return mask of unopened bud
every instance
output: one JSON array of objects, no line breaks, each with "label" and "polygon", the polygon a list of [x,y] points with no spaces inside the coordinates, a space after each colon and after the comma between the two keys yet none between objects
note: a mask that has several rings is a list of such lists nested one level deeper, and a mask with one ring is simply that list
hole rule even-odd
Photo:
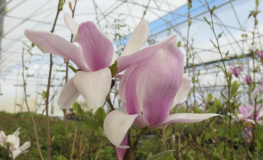
[{"label": "unopened bud", "polygon": [[73,10],[72,7],[72,3],[70,1],[68,4],[71,11]]}]

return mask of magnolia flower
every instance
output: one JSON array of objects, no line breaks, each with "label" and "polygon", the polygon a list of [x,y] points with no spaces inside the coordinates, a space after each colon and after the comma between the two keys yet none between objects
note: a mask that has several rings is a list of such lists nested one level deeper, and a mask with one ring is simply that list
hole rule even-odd
[{"label": "magnolia flower", "polygon": [[120,83],[119,94],[120,98],[125,102],[125,113],[115,110],[109,113],[105,119],[103,128],[106,136],[107,136],[111,143],[117,147],[117,158],[122,159],[124,154],[119,152],[129,147],[125,141],[123,141],[127,134],[128,129],[129,129],[133,123],[139,127],[146,127],[153,128],[172,123],[190,123],[199,122],[211,117],[219,115],[217,114],[202,114],[182,113],[169,115],[171,108],[185,98],[190,90],[191,84],[190,78],[183,74],[184,66],[183,55],[176,45],[176,37],[174,36],[167,40],[150,47],[144,49],[129,56],[121,57],[118,58],[118,64],[125,64],[122,68],[118,66],[118,70],[122,70],[126,67],[130,67],[125,72]]},{"label": "magnolia flower", "polygon": [[[89,108],[96,110],[102,103],[109,91],[111,86],[111,81],[112,77],[110,69],[108,68],[111,64],[114,51],[112,43],[104,33],[91,22],[86,22],[78,25],[69,14],[65,14],[64,19],[66,25],[74,36],[73,41],[77,42],[80,46],[75,45],[56,35],[48,32],[40,31],[25,30],[25,36],[37,46],[44,53],[50,53],[67,58],[74,62],[81,71],[78,71],[64,86],[58,99],[58,104],[62,110],[70,106],[76,101],[80,94],[86,99]],[[142,20],[135,29],[121,56],[125,56],[137,51],[144,43],[147,39],[149,29],[146,21]],[[119,67],[126,69],[123,65],[118,64]]]},{"label": "magnolia flower", "polygon": [[15,144],[17,142],[18,136],[19,136],[21,127],[19,127],[13,134],[9,135],[6,136],[5,132],[4,131],[0,131],[0,145],[4,147],[5,145],[10,144]]},{"label": "magnolia flower", "polygon": [[252,84],[251,83],[251,77],[248,75],[246,75],[245,80],[248,85]]},{"label": "magnolia flower", "polygon": [[28,152],[27,148],[28,150],[29,146],[30,148],[31,142],[25,142],[21,147],[20,144],[20,139],[21,138],[17,137],[16,143],[15,143],[9,147],[10,152],[11,152],[9,156],[14,159],[16,159],[18,155],[19,156],[21,154]]},{"label": "magnolia flower", "polygon": [[261,125],[263,125],[263,121],[259,119],[262,117],[263,117],[263,110],[262,106],[257,106],[256,109],[256,119],[254,119],[254,106],[249,105],[243,106],[245,105],[241,105],[239,108],[239,114],[237,114],[234,118],[233,116],[234,120],[248,122],[250,122],[254,124],[256,123],[254,122],[256,122]]},{"label": "magnolia flower", "polygon": [[256,55],[257,54],[259,58],[263,60],[263,51],[256,51]]},{"label": "magnolia flower", "polygon": [[232,70],[232,74],[236,76],[234,77],[238,77],[242,70],[243,70],[243,66],[238,67],[234,66]]}]

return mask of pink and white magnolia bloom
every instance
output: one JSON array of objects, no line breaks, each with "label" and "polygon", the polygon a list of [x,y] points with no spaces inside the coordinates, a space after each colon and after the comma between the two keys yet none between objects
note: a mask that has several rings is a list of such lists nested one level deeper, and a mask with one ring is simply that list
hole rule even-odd
[{"label": "pink and white magnolia bloom", "polygon": [[9,145],[9,150],[11,153],[9,155],[11,158],[16,159],[16,157],[23,153],[27,152],[29,151],[26,151],[30,146],[31,143],[30,142],[26,142],[20,147],[19,148],[20,142],[20,138],[17,136],[19,136],[21,127],[19,127],[13,134],[9,135],[6,136],[5,132],[4,131],[0,131],[0,145],[5,148],[8,148]]},{"label": "pink and white magnolia bloom", "polygon": [[[74,62],[81,71],[78,71],[64,86],[58,100],[58,104],[62,110],[70,106],[76,101],[80,94],[84,97],[87,102],[89,108],[91,108],[95,110],[100,107],[110,89],[112,76],[109,67],[111,64],[114,53],[113,45],[107,36],[91,22],[86,22],[79,25],[74,20],[69,14],[65,14],[64,19],[66,25],[73,35],[74,36],[73,41],[77,42],[80,46],[80,47],[52,33],[41,31],[25,30],[25,36],[37,46],[44,53],[50,53],[67,58]],[[139,50],[146,40],[147,40],[149,31],[147,22],[143,19],[138,25],[131,36],[129,41],[121,56],[123,56],[131,54]],[[125,69],[127,69],[119,64],[117,65]]]},{"label": "pink and white magnolia bloom", "polygon": [[16,143],[15,143],[9,147],[10,152],[11,152],[9,156],[14,159],[15,159],[21,154],[28,152],[27,148],[28,149],[31,145],[31,142],[28,141],[26,142],[21,146],[20,145],[20,139],[21,138],[17,137]]},{"label": "pink and white magnolia bloom", "polygon": [[254,124],[255,124],[256,121],[258,124],[263,125],[263,121],[259,119],[262,117],[263,117],[263,110],[262,106],[259,106],[259,104],[256,108],[256,118],[254,121],[254,106],[249,105],[243,106],[245,105],[241,105],[239,108],[239,114],[235,115],[237,116],[232,118],[234,118],[234,120],[238,120],[239,122],[241,120],[245,122],[250,122]]},{"label": "pink and white magnolia bloom", "polygon": [[129,147],[124,141],[127,134],[128,129],[134,124],[139,127],[146,127],[153,128],[172,123],[190,123],[199,122],[211,117],[217,116],[219,114],[202,114],[182,113],[170,115],[169,116],[171,108],[177,104],[185,98],[190,90],[191,84],[190,78],[183,74],[184,66],[183,55],[176,45],[176,36],[150,47],[144,49],[129,56],[118,57],[118,65],[126,64],[117,68],[123,71],[125,67],[129,67],[125,72],[120,83],[119,94],[120,98],[125,102],[125,113],[115,110],[109,113],[105,119],[103,128],[105,134],[111,143],[117,147],[117,159],[122,159],[125,153],[125,149]]},{"label": "pink and white magnolia bloom", "polygon": [[11,144],[15,144],[17,141],[18,135],[19,137],[21,127],[19,127],[14,133],[6,136],[5,132],[4,131],[0,131],[0,145],[4,147],[6,145]]}]

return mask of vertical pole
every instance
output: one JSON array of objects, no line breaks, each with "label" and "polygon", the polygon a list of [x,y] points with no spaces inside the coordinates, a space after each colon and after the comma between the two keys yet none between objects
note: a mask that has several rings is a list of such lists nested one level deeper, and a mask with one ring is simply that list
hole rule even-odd
[{"label": "vertical pole", "polygon": [[[3,30],[4,16],[5,10],[6,0],[0,0],[0,71],[2,67],[1,65],[2,61],[1,63],[2,57],[2,44]],[[0,72],[1,74],[1,70]]]}]

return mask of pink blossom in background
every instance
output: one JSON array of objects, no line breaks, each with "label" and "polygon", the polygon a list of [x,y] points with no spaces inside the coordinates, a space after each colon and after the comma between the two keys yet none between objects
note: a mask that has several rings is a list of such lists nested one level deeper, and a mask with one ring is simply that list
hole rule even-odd
[{"label": "pink blossom in background", "polygon": [[262,117],[263,117],[263,107],[259,105],[256,108],[256,119],[254,119],[254,106],[247,104],[249,105],[243,106],[245,105],[241,105],[239,108],[239,112],[241,112],[236,116],[240,119],[244,119],[242,120],[253,123],[257,122],[258,124],[263,125],[263,121],[259,119]]},{"label": "pink blossom in background", "polygon": [[247,139],[247,143],[251,143],[252,135],[252,128],[244,128],[243,132],[243,136]]},{"label": "pink blossom in background", "polygon": [[[123,143],[128,130],[132,124],[142,128],[146,127],[153,128],[172,123],[193,123],[202,121],[211,117],[218,116],[218,114],[203,114],[181,113],[170,115],[169,116],[171,108],[183,100],[189,93],[191,86],[191,79],[183,73],[184,67],[183,55],[176,45],[176,37],[174,36],[169,39],[135,53],[133,55],[120,57],[117,59],[119,64],[128,67],[123,76],[120,83],[119,94],[120,98],[125,102],[125,113],[115,110],[109,113],[105,119],[104,124],[104,133],[110,141],[113,144],[118,148],[122,148],[124,149],[130,147]],[[118,66],[118,69],[123,70],[123,68]]]},{"label": "pink blossom in background", "polygon": [[248,75],[246,75],[245,80],[248,85],[252,84],[251,83],[251,77]]},{"label": "pink blossom in background", "polygon": [[241,72],[242,72],[243,68],[243,66],[238,67],[234,66],[232,69],[232,74],[236,77],[238,77]]},{"label": "pink blossom in background", "polygon": [[260,59],[263,59],[263,51],[256,51],[256,53]]}]

